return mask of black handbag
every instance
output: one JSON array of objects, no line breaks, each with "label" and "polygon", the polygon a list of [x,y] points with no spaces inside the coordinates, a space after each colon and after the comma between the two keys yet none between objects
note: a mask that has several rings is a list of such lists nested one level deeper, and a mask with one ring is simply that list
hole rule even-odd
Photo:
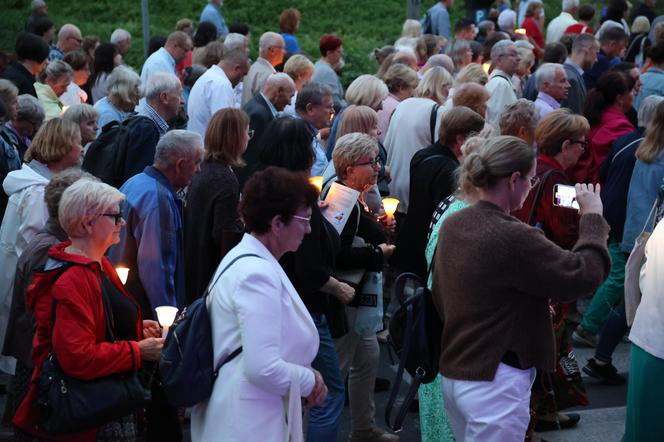
[{"label": "black handbag", "polygon": [[[52,351],[43,363],[40,375],[35,381],[38,391],[37,405],[40,409],[40,428],[48,434],[55,435],[74,433],[95,428],[133,413],[147,404],[151,399],[150,390],[143,386],[136,371],[115,374],[92,380],[83,380],[67,375],[58,363],[55,353]],[[101,289],[106,323],[107,342],[115,342],[113,330],[113,315],[107,294]],[[53,306],[53,325],[55,322],[55,300]]]}]

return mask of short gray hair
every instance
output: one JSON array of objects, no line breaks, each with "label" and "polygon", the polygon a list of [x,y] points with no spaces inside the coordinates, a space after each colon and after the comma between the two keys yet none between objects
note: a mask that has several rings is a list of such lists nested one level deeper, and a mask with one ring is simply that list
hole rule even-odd
[{"label": "short gray hair", "polygon": [[72,24],[64,24],[60,29],[58,33],[58,40],[64,40],[71,37],[75,37],[81,35],[80,29],[76,26]]},{"label": "short gray hair", "polygon": [[146,100],[151,101],[157,99],[164,92],[175,92],[182,85],[176,75],[171,73],[161,72],[150,76],[144,86],[144,93]]},{"label": "short gray hair", "polygon": [[535,105],[533,102],[523,98],[505,107],[501,115],[500,122],[500,129],[501,135],[509,135],[516,136],[520,128],[524,127],[531,130],[534,130],[538,122],[539,114]]},{"label": "short gray hair", "polygon": [[131,96],[136,87],[140,87],[140,77],[134,70],[126,66],[122,65],[114,68],[107,78],[107,92],[109,97],[114,96],[122,102],[125,103],[133,103]]},{"label": "short gray hair", "polygon": [[111,35],[110,40],[111,43],[116,45],[123,41],[130,39],[131,39],[131,35],[128,31],[124,29],[118,28],[119,29],[115,29]]},{"label": "short gray hair", "polygon": [[71,106],[66,110],[62,116],[62,118],[67,119],[81,125],[82,122],[92,120],[92,119],[97,120],[99,115],[95,108],[88,104],[85,103],[81,104],[76,104]]},{"label": "short gray hair", "polygon": [[461,68],[460,64],[461,64],[463,58],[469,49],[471,51],[471,46],[469,41],[458,39],[453,42],[450,49],[449,54],[453,61],[457,70]]},{"label": "short gray hair", "polygon": [[507,10],[502,11],[498,17],[497,21],[499,28],[503,31],[516,26],[517,18],[516,12],[510,9],[505,9]]},{"label": "short gray hair", "polygon": [[82,178],[76,181],[72,184],[63,192],[58,209],[58,219],[61,226],[70,238],[79,238],[84,237],[86,233],[82,223],[93,217],[97,217],[109,209],[115,204],[119,204],[124,200],[125,195],[115,188],[105,183],[89,179]]},{"label": "short gray hair", "polygon": [[33,11],[41,7],[46,6],[46,2],[43,0],[32,0],[31,5],[31,7]]},{"label": "short gray hair", "polygon": [[37,122],[43,122],[45,115],[45,111],[43,106],[39,100],[30,94],[23,94],[18,96],[17,116],[17,120]]},{"label": "short gray hair", "polygon": [[374,75],[364,74],[356,78],[349,86],[345,95],[346,100],[349,104],[362,105],[368,106],[375,110],[381,105],[383,100],[388,96],[389,92],[385,83]]},{"label": "short gray hair", "polygon": [[263,53],[283,40],[283,36],[282,38],[280,34],[273,32],[266,32],[262,34],[259,40],[259,53]]},{"label": "short gray hair", "polygon": [[340,137],[336,142],[332,157],[333,162],[337,176],[343,180],[346,176],[346,168],[356,165],[361,157],[372,154],[377,154],[379,148],[376,140],[365,133],[353,132]]},{"label": "short gray hair", "polygon": [[452,58],[445,54],[434,54],[428,59],[423,69],[427,71],[431,68],[436,67],[440,67],[446,70],[449,74],[454,74],[455,67]]},{"label": "short gray hair", "polygon": [[579,0],[562,0],[562,11],[567,12],[571,11],[572,9],[580,7],[579,6]]},{"label": "short gray hair", "polygon": [[156,147],[154,160],[154,164],[169,167],[173,166],[178,159],[185,158],[193,158],[196,152],[200,151],[202,155],[204,150],[202,137],[197,133],[185,130],[173,130],[166,133],[159,141]]},{"label": "short gray hair", "polygon": [[297,111],[306,111],[307,104],[321,104],[324,97],[333,95],[332,89],[324,84],[311,81],[298,92],[295,107]]},{"label": "short gray hair", "polygon": [[504,55],[507,53],[508,49],[515,48],[514,43],[510,40],[500,40],[492,47],[490,55],[491,55],[491,61],[495,63],[499,57]]},{"label": "short gray hair", "polygon": [[659,104],[664,101],[664,97],[657,95],[650,95],[643,99],[639,108],[637,116],[638,122],[638,127],[646,127],[651,121]]},{"label": "short gray hair", "polygon": [[43,81],[49,80],[56,81],[61,78],[67,76],[70,80],[73,78],[74,72],[72,68],[68,64],[62,60],[51,60],[48,64],[44,70],[41,74],[41,77]]},{"label": "short gray hair", "polygon": [[552,83],[558,70],[562,70],[564,73],[564,68],[561,64],[555,63],[544,63],[539,67],[535,73],[535,77],[537,89],[541,91],[544,83]]},{"label": "short gray hair", "polygon": [[290,87],[294,90],[295,86],[293,79],[287,74],[282,72],[278,72],[268,76],[263,87],[263,91],[273,90],[277,90],[281,87],[285,88]]},{"label": "short gray hair", "polygon": [[247,39],[244,35],[237,33],[229,33],[225,38],[223,42],[224,51],[230,51],[242,49],[244,50],[247,45]]}]

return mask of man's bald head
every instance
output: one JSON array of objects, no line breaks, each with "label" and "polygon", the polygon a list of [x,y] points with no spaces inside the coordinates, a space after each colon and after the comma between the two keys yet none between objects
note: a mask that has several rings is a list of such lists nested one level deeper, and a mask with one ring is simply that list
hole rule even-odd
[{"label": "man's bald head", "polygon": [[422,74],[432,67],[441,67],[447,70],[450,75],[454,75],[455,68],[453,60],[448,55],[444,54],[437,54],[431,56],[427,61],[425,65],[422,70]]},{"label": "man's bald head", "polygon": [[295,83],[289,75],[284,73],[277,73],[269,76],[263,88],[263,93],[278,111],[282,111],[290,103],[292,98],[295,93]]},{"label": "man's bald head", "polygon": [[64,24],[60,29],[58,33],[58,41],[57,45],[60,50],[64,53],[81,49],[82,37],[80,29],[76,26],[72,24]]}]

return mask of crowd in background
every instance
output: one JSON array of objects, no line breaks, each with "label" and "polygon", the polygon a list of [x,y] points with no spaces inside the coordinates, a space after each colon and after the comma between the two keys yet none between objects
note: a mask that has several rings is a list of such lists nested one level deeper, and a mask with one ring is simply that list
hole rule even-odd
[{"label": "crowd in background", "polygon": [[[275,28],[252,40],[248,23],[225,24],[221,0],[209,0],[197,21],[182,17],[168,36],[153,36],[141,70],[124,63],[133,36],[118,27],[108,41],[82,33],[75,24],[53,23],[44,0],[36,0],[9,60],[0,66],[0,217],[0,319],[1,371],[10,375],[3,425],[12,426],[16,440],[182,441],[184,423],[190,420],[192,440],[336,441],[346,399],[350,408],[350,441],[399,441],[377,421],[374,393],[388,389],[391,381],[377,377],[382,342],[390,341],[386,327],[398,303],[389,291],[396,273],[413,272],[429,287],[442,323],[439,375],[418,391],[422,441],[540,440],[540,433],[577,426],[581,415],[562,410],[590,404],[580,372],[613,386],[627,382],[612,363],[613,352],[632,324],[625,441],[655,441],[663,434],[664,340],[659,255],[664,252],[658,197],[664,182],[664,19],[655,13],[655,1],[610,0],[596,7],[573,0],[562,0],[560,15],[547,20],[540,0],[469,1],[464,17],[451,21],[452,0],[441,0],[425,10],[422,20],[407,19],[397,40],[371,52],[379,68],[352,79],[344,78],[344,35],[322,34],[317,55],[303,53],[296,37],[300,26],[315,19],[286,8],[275,21]],[[164,343],[157,307],[172,306],[181,311],[205,294],[211,320],[214,360],[222,364],[210,398],[186,411],[170,404],[160,384],[158,363]],[[48,433],[38,385],[47,362],[56,358],[63,373],[86,381],[137,372],[152,395],[148,403],[119,418],[63,434]],[[626,267],[638,249],[647,258],[641,272],[641,303],[634,316],[626,299]],[[338,229],[324,199],[340,189],[357,198]],[[577,209],[562,206],[560,186],[575,186]],[[575,360],[573,345],[596,348],[588,362]],[[396,211],[386,211],[383,198],[398,198]],[[593,298],[583,314],[576,307],[579,298]],[[115,269],[129,269],[122,281]]]}]

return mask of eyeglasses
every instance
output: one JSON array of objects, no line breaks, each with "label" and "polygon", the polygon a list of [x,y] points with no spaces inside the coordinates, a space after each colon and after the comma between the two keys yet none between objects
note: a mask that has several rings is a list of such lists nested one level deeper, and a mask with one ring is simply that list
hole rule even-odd
[{"label": "eyeglasses", "polygon": [[536,176],[535,176],[531,178],[530,177],[529,181],[531,188],[537,186],[537,185],[540,181],[540,178]]},{"label": "eyeglasses", "polygon": [[101,216],[108,217],[113,219],[115,225],[117,226],[121,222],[123,218],[122,213],[115,213],[111,214],[105,213],[98,216]]},{"label": "eyeglasses", "polygon": [[570,140],[572,144],[579,144],[583,152],[584,151],[587,149],[587,148],[589,144],[588,141],[580,140]]},{"label": "eyeglasses", "polygon": [[380,164],[380,160],[379,157],[375,157],[374,159],[367,162],[357,163],[356,162],[355,166],[359,166],[370,165],[373,167],[375,167],[379,165]]},{"label": "eyeglasses", "polygon": [[82,41],[84,41],[80,38],[72,36],[72,37],[69,38],[76,40],[74,41],[76,41],[80,44],[82,44]]},{"label": "eyeglasses", "polygon": [[310,223],[311,220],[311,216],[307,217],[304,217],[296,215],[292,215],[291,217],[299,220],[304,221],[307,223]]},{"label": "eyeglasses", "polygon": [[253,130],[248,130],[248,138],[251,139],[252,139],[255,133],[255,131]]}]

